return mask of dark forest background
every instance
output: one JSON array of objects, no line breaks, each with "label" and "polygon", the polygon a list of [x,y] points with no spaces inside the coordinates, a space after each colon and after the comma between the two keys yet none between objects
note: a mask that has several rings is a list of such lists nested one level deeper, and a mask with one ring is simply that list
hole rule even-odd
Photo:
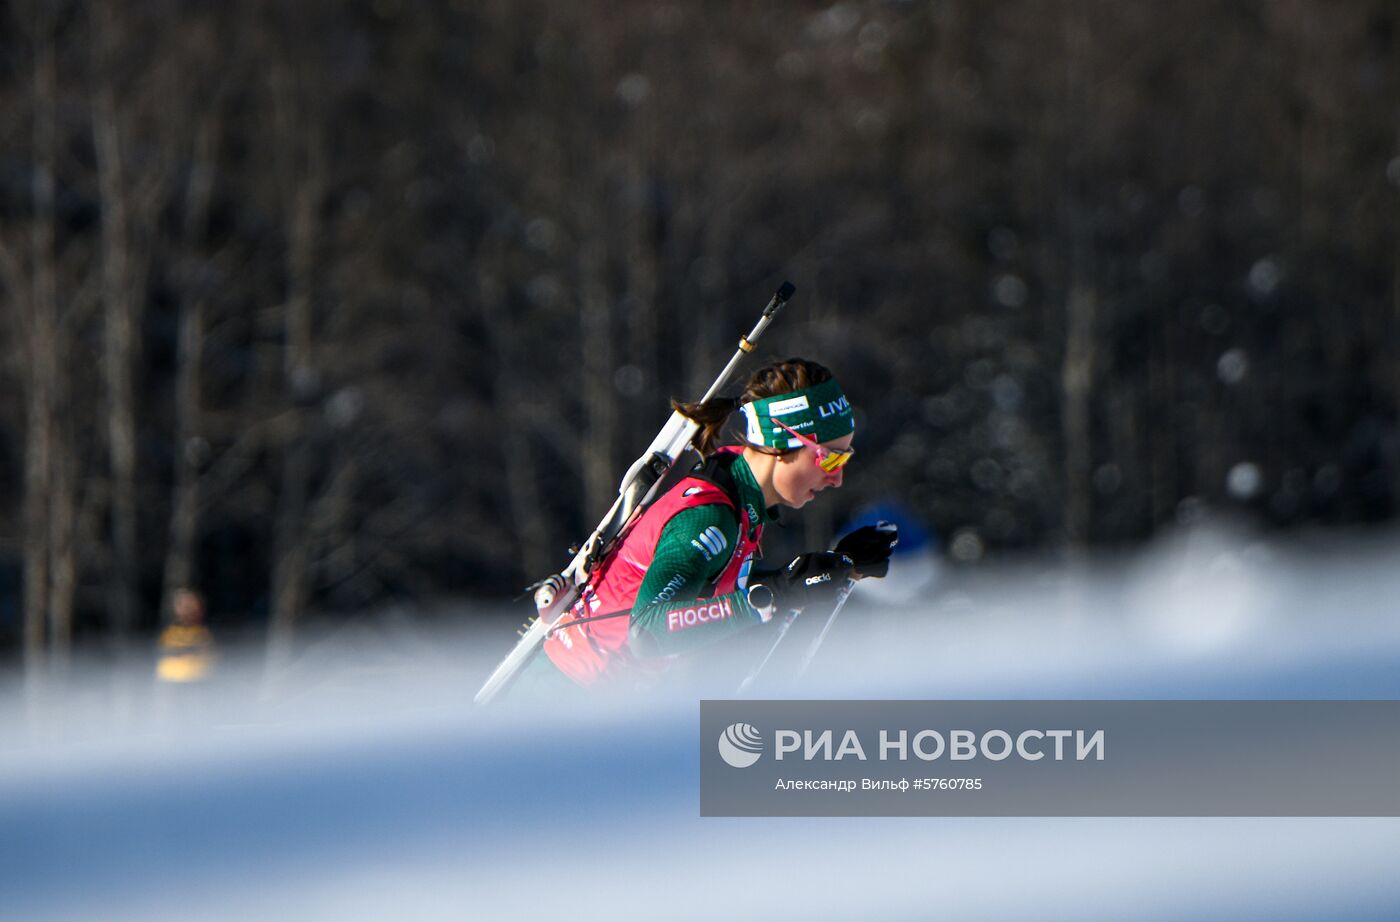
[{"label": "dark forest background", "polygon": [[201,587],[216,623],[266,625],[285,639],[299,620],[458,594],[503,598],[557,567],[607,507],[622,472],[664,422],[668,397],[698,398],[783,278],[799,292],[760,347],[766,357],[806,354],[832,366],[859,408],[858,458],[844,489],[800,516],[816,541],[865,503],[895,497],[935,529],[959,566],[1029,549],[1062,554],[1138,541],[1203,509],[1229,507],[1275,528],[1388,521],[1400,494],[1400,11],[1391,0],[1240,2],[638,2],[247,0],[233,2],[0,0],[0,643],[14,662],[63,661],[74,641],[105,644],[146,634],[164,619],[173,587]]}]

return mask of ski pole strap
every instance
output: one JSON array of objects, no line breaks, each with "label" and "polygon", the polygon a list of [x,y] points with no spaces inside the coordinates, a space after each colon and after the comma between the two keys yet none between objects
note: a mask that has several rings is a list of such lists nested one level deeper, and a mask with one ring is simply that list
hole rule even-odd
[{"label": "ski pole strap", "polygon": [[746,438],[749,444],[780,448],[797,448],[802,444],[782,427],[787,427],[818,442],[840,438],[854,431],[853,410],[838,382],[833,378],[813,386],[743,404],[740,408],[746,421]]}]

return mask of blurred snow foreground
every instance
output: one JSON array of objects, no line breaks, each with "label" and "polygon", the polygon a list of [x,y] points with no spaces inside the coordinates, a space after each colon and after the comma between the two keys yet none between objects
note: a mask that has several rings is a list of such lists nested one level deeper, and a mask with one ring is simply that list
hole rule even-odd
[{"label": "blurred snow foreground", "polygon": [[[698,815],[697,697],[726,697],[769,642],[763,635],[690,663],[669,690],[626,701],[471,711],[471,694],[511,639],[503,627],[428,629],[401,613],[356,622],[316,640],[280,675],[226,650],[215,679],[197,688],[156,687],[149,665],[79,672],[62,688],[9,688],[0,722],[0,915],[7,919],[256,919],[785,918],[1346,919],[1394,918],[1400,907],[1400,819],[701,819]],[[1038,564],[944,572],[926,602],[893,606],[856,595],[801,681],[792,677],[820,623],[794,629],[753,692],[756,697],[971,698],[1400,698],[1400,535],[1264,542],[1218,528],[1196,528],[1140,551],[1066,567]]]}]

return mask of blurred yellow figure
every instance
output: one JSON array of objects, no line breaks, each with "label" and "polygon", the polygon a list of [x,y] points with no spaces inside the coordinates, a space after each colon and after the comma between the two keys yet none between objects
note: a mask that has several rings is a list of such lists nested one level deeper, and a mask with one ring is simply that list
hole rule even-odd
[{"label": "blurred yellow figure", "polygon": [[160,635],[156,676],[159,681],[173,683],[189,683],[198,682],[205,678],[210,670],[214,656],[212,637],[204,623],[204,601],[198,592],[182,588],[175,592],[172,599],[173,621]]}]

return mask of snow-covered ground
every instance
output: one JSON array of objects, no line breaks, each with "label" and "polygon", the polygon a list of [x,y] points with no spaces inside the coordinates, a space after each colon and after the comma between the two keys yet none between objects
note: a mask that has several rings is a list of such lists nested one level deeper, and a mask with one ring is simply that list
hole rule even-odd
[{"label": "snow-covered ground", "polygon": [[[724,697],[765,641],[714,653],[690,668],[687,691],[588,709],[471,712],[470,696],[508,640],[500,626],[434,628],[402,612],[359,621],[318,639],[287,670],[268,676],[259,661],[225,649],[216,682],[190,696],[153,686],[148,666],[80,670],[66,690],[6,688],[0,722],[0,918],[17,920],[657,918],[1242,919],[1392,919],[1400,917],[1400,819],[938,819],[700,819],[696,696]],[[1134,554],[1094,559],[1072,569],[1028,563],[944,574],[939,592],[919,604],[854,597],[801,682],[791,678],[820,624],[795,628],[755,691],[765,697],[968,698],[1400,698],[1400,537],[1300,538],[1273,544],[1221,529],[1199,528]]]}]

